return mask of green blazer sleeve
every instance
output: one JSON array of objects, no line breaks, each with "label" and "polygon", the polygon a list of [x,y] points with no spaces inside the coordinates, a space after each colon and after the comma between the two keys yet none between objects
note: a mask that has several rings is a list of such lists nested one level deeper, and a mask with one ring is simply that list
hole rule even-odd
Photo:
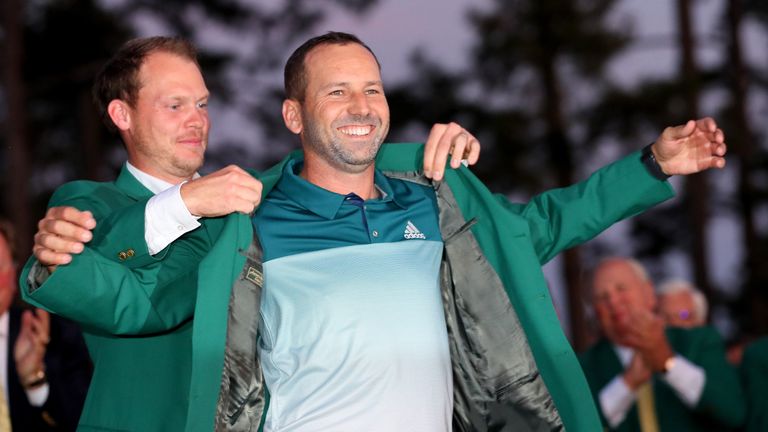
[{"label": "green blazer sleeve", "polygon": [[761,432],[768,431],[768,378],[768,337],[764,337],[751,344],[746,348],[740,368],[741,376],[747,402],[747,418],[745,432]]},{"label": "green blazer sleeve", "polygon": [[[93,239],[81,254],[74,255],[72,263],[58,267],[39,287],[40,278],[30,271],[39,267],[33,256],[26,264],[20,278],[22,296],[26,301],[76,321],[92,330],[112,334],[145,334],[171,329],[192,316],[195,300],[196,262],[200,261],[206,250],[205,240],[200,234],[188,235],[188,240],[179,246],[174,254],[166,257],[167,249],[154,257],[149,254],[144,238],[144,208],[151,193],[140,186],[123,184],[124,172],[116,183],[73,182],[62,186],[51,199],[50,206],[67,205],[92,212],[97,221]],[[122,261],[119,253],[130,251]]]},{"label": "green blazer sleeve", "polygon": [[569,187],[551,190],[536,196],[525,204],[510,203],[504,196],[498,196],[499,201],[512,211],[519,214],[527,221],[534,247],[542,264],[546,263],[563,250],[588,241],[616,222],[637,214],[656,204],[672,197],[674,193],[669,182],[657,180],[650,175],[640,161],[640,151],[637,151],[597,171],[586,180]]}]

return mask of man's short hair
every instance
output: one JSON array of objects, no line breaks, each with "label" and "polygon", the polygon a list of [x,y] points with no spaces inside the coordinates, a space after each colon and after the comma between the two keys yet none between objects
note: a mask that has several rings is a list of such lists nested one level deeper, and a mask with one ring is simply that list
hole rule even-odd
[{"label": "man's short hair", "polygon": [[119,99],[128,103],[131,107],[135,107],[141,85],[139,81],[139,71],[144,62],[149,55],[156,52],[163,52],[177,55],[193,62],[199,67],[196,48],[192,43],[182,38],[165,36],[150,37],[133,39],[125,43],[107,62],[96,76],[92,92],[93,98],[103,122],[109,129],[114,131],[115,127],[107,112],[107,107],[112,100]]},{"label": "man's short hair", "polygon": [[693,319],[697,322],[706,323],[708,312],[708,303],[706,298],[702,292],[693,284],[683,279],[672,279],[660,284],[657,291],[659,297],[670,294],[683,293],[689,293],[692,299],[694,308],[693,313]]},{"label": "man's short hair", "polygon": [[286,98],[303,102],[306,95],[307,79],[305,60],[309,52],[321,45],[338,45],[357,44],[367,49],[373,56],[380,70],[381,66],[375,54],[371,49],[356,36],[352,34],[341,32],[329,32],[323,35],[314,37],[308,40],[296,49],[291,55],[286,63],[284,71],[284,83]]}]

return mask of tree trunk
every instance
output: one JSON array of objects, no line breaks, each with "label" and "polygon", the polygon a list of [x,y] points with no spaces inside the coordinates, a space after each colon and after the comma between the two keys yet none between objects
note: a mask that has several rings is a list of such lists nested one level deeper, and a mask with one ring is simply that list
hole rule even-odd
[{"label": "tree trunk", "polygon": [[742,234],[745,244],[747,277],[744,294],[751,309],[752,331],[761,335],[768,330],[768,305],[759,291],[764,288],[761,282],[760,271],[768,261],[768,257],[762,256],[758,241],[758,235],[755,230],[754,212],[755,208],[756,189],[751,180],[757,153],[754,145],[755,139],[747,114],[747,76],[744,65],[740,35],[742,13],[742,0],[731,0],[726,3],[727,11],[728,45],[727,45],[729,72],[729,82],[734,99],[733,114],[734,125],[737,132],[735,137],[731,134],[728,142],[739,160],[738,191],[740,207]]},{"label": "tree trunk", "polygon": [[25,86],[22,74],[23,56],[23,9],[21,0],[3,0],[3,8],[5,40],[5,87],[7,99],[8,114],[6,126],[6,149],[8,153],[6,171],[8,190],[5,196],[5,209],[16,230],[16,250],[19,257],[25,257],[31,252],[32,225],[28,192],[28,184],[29,174],[26,123]]},{"label": "tree trunk", "polygon": [[[572,144],[568,137],[562,111],[562,99],[555,61],[558,55],[557,49],[550,37],[550,29],[553,20],[550,7],[536,5],[539,8],[537,12],[540,45],[545,52],[538,66],[544,92],[544,104],[543,111],[547,128],[546,139],[551,166],[554,168],[559,188],[571,185],[574,180],[574,166],[572,154]],[[567,288],[568,308],[570,320],[571,340],[575,350],[580,351],[586,348],[589,341],[585,319],[585,313],[582,301],[583,297],[581,286],[582,265],[580,249],[576,247],[563,252],[564,272],[564,278]]]},{"label": "tree trunk", "polygon": [[[707,239],[708,207],[707,196],[709,192],[706,172],[694,175],[690,175],[685,178],[686,204],[692,235],[692,239],[689,249],[691,254],[694,273],[695,283],[708,299],[712,299],[712,291],[707,263],[708,243]],[[678,0],[678,11],[681,58],[681,66],[680,77],[684,87],[687,110],[686,114],[688,118],[699,118],[699,87],[696,64],[694,58],[694,40],[691,23],[691,0]]]}]

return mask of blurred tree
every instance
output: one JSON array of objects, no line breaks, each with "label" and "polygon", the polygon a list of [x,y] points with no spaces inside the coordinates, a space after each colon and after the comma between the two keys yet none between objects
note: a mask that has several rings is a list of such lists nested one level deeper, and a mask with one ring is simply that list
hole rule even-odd
[{"label": "blurred tree", "polygon": [[[448,118],[457,119],[474,131],[478,131],[484,146],[484,155],[477,171],[485,181],[507,193],[530,195],[543,189],[570,185],[583,176],[576,168],[589,161],[591,144],[585,137],[578,123],[593,101],[578,92],[585,87],[600,92],[604,65],[629,41],[626,30],[611,29],[606,23],[607,16],[616,2],[612,0],[584,0],[569,2],[554,0],[497,0],[487,12],[472,11],[470,19],[478,37],[473,53],[471,69],[451,75],[440,71],[417,53],[415,60],[416,68],[423,74],[402,89],[389,92],[393,111],[393,124],[402,124],[405,119],[419,119],[427,124]],[[572,341],[577,348],[584,348],[589,341],[584,320],[581,283],[583,266],[578,248],[564,252],[564,279],[567,283],[569,312]]]},{"label": "blurred tree", "polygon": [[[277,83],[260,81],[261,76],[282,68],[286,55],[297,41],[321,23],[326,9],[339,6],[362,14],[377,3],[369,0],[287,0],[276,4],[272,2],[221,0],[150,0],[102,2],[91,0],[23,1],[3,1],[0,37],[5,55],[3,59],[4,77],[0,93],[8,102],[6,110],[0,109],[4,144],[0,159],[6,167],[0,180],[4,197],[4,212],[17,219],[21,251],[29,251],[35,221],[41,216],[51,192],[63,182],[80,178],[99,180],[113,178],[125,158],[118,137],[106,135],[90,100],[91,81],[103,63],[130,37],[158,34],[172,34],[187,37],[199,46],[201,65],[218,108],[249,112],[252,118],[261,122],[266,134],[276,131],[284,133],[280,116],[281,86]],[[252,138],[241,136],[236,143],[226,142],[208,152],[214,166],[233,162],[263,166],[283,155],[295,138],[280,140],[282,146],[263,146],[271,150],[265,155],[258,155]]]},{"label": "blurred tree", "polygon": [[[695,67],[693,59],[694,45],[688,20],[690,3],[680,0],[677,4],[680,31],[678,35],[681,54],[680,74],[674,77],[646,81],[633,89],[611,89],[597,108],[590,122],[590,135],[597,139],[615,136],[622,140],[643,135],[644,131],[672,123],[680,123],[691,116],[698,114],[700,97],[719,93],[724,96],[724,106],[709,102],[707,111],[715,115],[722,129],[726,131],[730,150],[728,172],[735,172],[737,194],[733,198],[720,194],[728,186],[708,184],[703,175],[690,176],[686,181],[681,200],[633,219],[633,234],[636,254],[663,267],[660,263],[671,254],[678,253],[691,257],[697,284],[706,290],[713,311],[724,308],[730,318],[738,324],[736,331],[768,332],[768,298],[764,288],[768,283],[768,272],[764,264],[768,258],[766,234],[757,229],[760,207],[767,205],[768,190],[759,179],[768,177],[768,158],[765,146],[759,147],[760,135],[765,136],[765,128],[759,133],[753,118],[748,115],[750,94],[762,86],[765,95],[765,80],[760,77],[760,70],[745,62],[740,38],[742,15],[747,13],[768,25],[768,9],[763,2],[735,0],[722,3],[721,28],[715,33],[703,35],[707,41],[719,43],[723,53],[721,62],[705,68]],[[706,239],[711,233],[709,220],[712,216],[737,218],[745,248],[743,272],[734,278],[734,285],[743,284],[741,297],[738,286],[718,286],[711,281],[709,268],[721,261],[718,255],[708,257],[706,252],[731,253],[709,245]]]},{"label": "blurred tree", "polygon": [[114,47],[121,34],[121,27],[89,1],[61,1],[48,4],[32,4],[18,0],[4,1],[3,40],[7,50],[6,81],[3,90],[8,96],[8,110],[4,119],[5,133],[11,155],[7,160],[11,165],[4,172],[3,187],[13,199],[4,203],[6,212],[14,219],[20,234],[18,239],[21,256],[29,252],[36,218],[51,189],[50,182],[59,183],[70,175],[77,173],[82,177],[97,178],[102,176],[103,147],[99,145],[98,121],[90,106],[90,78],[101,61]]},{"label": "blurred tree", "polygon": [[[712,298],[712,290],[709,272],[707,231],[709,216],[708,197],[710,193],[707,178],[709,173],[705,172],[695,175],[685,177],[686,204],[689,222],[688,227],[692,231],[691,242],[689,249],[693,265],[695,283],[705,296]],[[685,101],[685,114],[687,119],[700,117],[699,101],[700,97],[699,71],[694,57],[695,47],[695,39],[692,28],[691,15],[691,0],[677,0],[677,8],[679,27],[680,61],[680,79],[683,86]]]},{"label": "blurred tree", "polygon": [[[19,22],[22,15],[21,0],[9,0],[4,2],[2,11],[3,17],[2,25],[4,30],[3,48],[4,56],[4,81],[5,85],[3,93],[7,102],[5,120],[5,150],[0,158],[2,162],[2,171],[6,173],[13,173],[12,167],[23,173],[28,172],[28,150],[26,145],[25,87],[22,77],[21,69],[23,46],[23,30]],[[3,204],[17,230],[24,232],[29,231],[29,209],[26,204],[27,192],[27,183],[24,176],[14,175],[8,175],[2,185],[2,190],[9,192],[3,194],[5,198]],[[30,245],[28,241],[16,240],[16,248],[20,251],[25,251],[29,249]]]},{"label": "blurred tree", "polygon": [[749,116],[750,101],[760,96],[766,99],[768,88],[768,69],[765,64],[750,65],[745,58],[742,36],[745,15],[761,25],[768,33],[768,5],[764,2],[749,0],[731,0],[723,6],[722,21],[727,42],[724,46],[726,61],[723,66],[726,85],[732,97],[723,109],[722,116],[728,125],[730,145],[738,171],[736,199],[729,203],[735,214],[740,217],[746,255],[743,265],[741,296],[733,304],[732,316],[736,317],[741,328],[746,334],[757,335],[768,333],[768,294],[765,289],[768,285],[768,269],[765,265],[768,260],[768,233],[759,229],[758,216],[761,208],[768,206],[768,185],[759,179],[768,178],[768,149],[765,126],[759,133],[755,126],[766,123]]}]

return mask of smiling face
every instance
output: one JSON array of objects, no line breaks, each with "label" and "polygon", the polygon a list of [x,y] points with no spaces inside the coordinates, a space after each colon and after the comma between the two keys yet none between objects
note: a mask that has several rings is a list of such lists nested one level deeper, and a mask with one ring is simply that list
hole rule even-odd
[{"label": "smiling face", "polygon": [[303,102],[290,99],[284,103],[283,112],[286,125],[291,131],[300,135],[307,164],[317,161],[346,173],[358,173],[372,167],[378,150],[389,130],[389,111],[382,83],[378,64],[372,54],[364,47],[355,43],[341,44],[325,44],[315,47],[307,54],[304,64],[307,85]]},{"label": "smiling face", "polygon": [[607,338],[617,343],[621,343],[624,333],[631,324],[632,314],[638,311],[653,311],[655,304],[655,296],[651,283],[641,274],[640,270],[624,259],[611,259],[603,262],[595,271],[593,279],[593,299],[595,311],[601,327]]},{"label": "smiling face", "polygon": [[194,62],[174,54],[160,51],[150,54],[143,63],[139,72],[140,89],[134,107],[122,100],[113,100],[109,106],[108,111],[125,142],[131,164],[149,174],[174,184],[190,178],[202,166],[208,141],[209,123],[207,108],[209,94],[198,66]]}]

